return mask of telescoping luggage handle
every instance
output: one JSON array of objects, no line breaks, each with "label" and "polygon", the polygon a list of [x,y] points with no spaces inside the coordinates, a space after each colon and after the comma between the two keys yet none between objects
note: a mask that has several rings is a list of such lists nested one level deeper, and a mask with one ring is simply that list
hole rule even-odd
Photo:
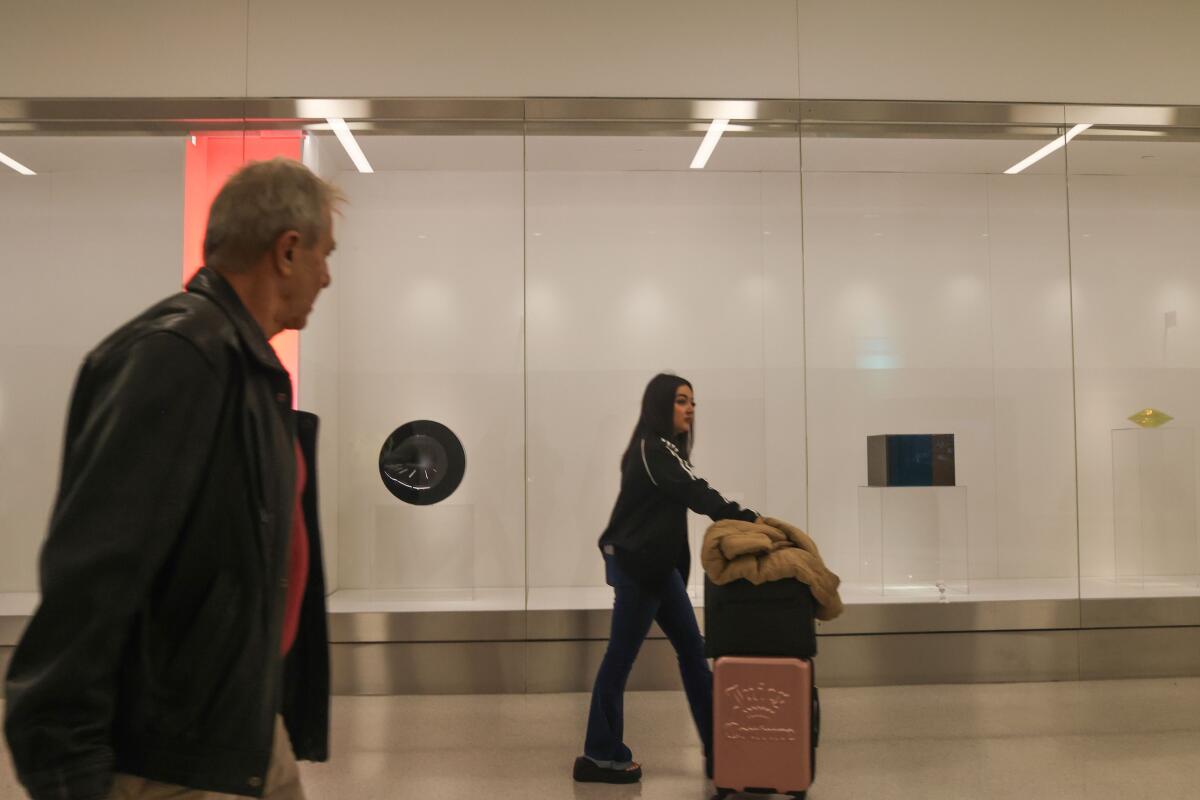
[{"label": "telescoping luggage handle", "polygon": [[814,752],[813,774],[815,779],[815,750],[819,746],[821,721],[820,716],[820,711],[819,692],[816,685],[815,664],[810,658],[810,666],[812,677],[812,712],[811,716],[812,728],[812,735],[811,739]]},{"label": "telescoping luggage handle", "polygon": [[818,689],[814,685],[812,695],[812,713],[811,717],[812,725],[812,733],[811,740],[812,744],[811,755],[811,772],[812,780],[815,781],[817,773],[817,748],[819,747],[820,731],[820,706]]}]

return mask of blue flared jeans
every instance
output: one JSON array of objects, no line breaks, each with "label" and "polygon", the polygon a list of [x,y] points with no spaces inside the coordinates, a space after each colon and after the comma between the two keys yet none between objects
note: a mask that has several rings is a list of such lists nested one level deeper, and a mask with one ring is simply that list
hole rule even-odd
[{"label": "blue flared jeans", "polygon": [[673,570],[670,577],[657,591],[648,591],[622,571],[614,556],[605,554],[606,578],[615,591],[611,631],[607,649],[594,683],[584,750],[586,756],[601,761],[627,762],[632,760],[632,752],[623,740],[623,698],[627,680],[639,650],[653,622],[657,622],[675,649],[686,695],[706,755],[711,754],[712,732],[712,699],[713,677],[704,653],[704,643],[680,571]]}]

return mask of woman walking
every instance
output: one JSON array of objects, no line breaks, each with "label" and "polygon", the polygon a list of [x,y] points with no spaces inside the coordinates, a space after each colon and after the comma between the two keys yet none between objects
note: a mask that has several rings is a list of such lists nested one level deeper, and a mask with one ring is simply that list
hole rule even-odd
[{"label": "woman walking", "polygon": [[707,764],[712,752],[712,674],[704,655],[704,645],[686,586],[691,561],[687,533],[687,509],[717,521],[730,518],[755,522],[759,515],[728,500],[696,475],[689,459],[695,432],[695,401],[691,383],[677,376],[659,374],[650,381],[643,396],[641,414],[621,461],[622,483],[612,516],[598,543],[605,561],[607,583],[615,589],[610,642],[594,683],[583,755],[575,760],[574,779],[583,782],[634,783],[643,775],[623,737],[623,697],[627,679],[652,622],[657,621],[677,653],[686,696],[703,745]]}]

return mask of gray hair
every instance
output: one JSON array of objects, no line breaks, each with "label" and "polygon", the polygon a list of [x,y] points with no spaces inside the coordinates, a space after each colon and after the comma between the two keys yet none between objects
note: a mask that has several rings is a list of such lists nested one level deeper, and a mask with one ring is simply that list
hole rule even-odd
[{"label": "gray hair", "polygon": [[308,168],[296,161],[277,157],[269,161],[255,162],[243,167],[226,182],[212,204],[203,246],[204,263],[211,268],[232,273],[246,272],[265,253],[271,250],[279,236],[286,231],[294,230],[300,233],[302,246],[312,246],[324,231],[324,214],[345,200],[338,189],[315,175]]}]

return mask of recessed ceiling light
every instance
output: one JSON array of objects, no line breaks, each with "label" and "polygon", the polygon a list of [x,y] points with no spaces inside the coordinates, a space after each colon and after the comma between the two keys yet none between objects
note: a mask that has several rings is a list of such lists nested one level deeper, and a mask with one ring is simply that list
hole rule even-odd
[{"label": "recessed ceiling light", "polygon": [[1005,174],[1016,174],[1061,148],[1078,135],[1092,126],[1092,123],[1081,123],[1074,126],[1064,135],[1057,138],[1020,162],[1005,170]]},{"label": "recessed ceiling light", "polygon": [[693,169],[703,169],[706,165],[722,134],[727,128],[729,124],[729,119],[714,119],[711,124],[690,166]]},{"label": "recessed ceiling light", "polygon": [[360,173],[373,173],[374,171],[343,118],[326,118],[329,124],[340,142]]},{"label": "recessed ceiling light", "polygon": [[22,175],[32,176],[37,174],[32,170],[8,156],[0,152],[0,162],[8,166]]}]

